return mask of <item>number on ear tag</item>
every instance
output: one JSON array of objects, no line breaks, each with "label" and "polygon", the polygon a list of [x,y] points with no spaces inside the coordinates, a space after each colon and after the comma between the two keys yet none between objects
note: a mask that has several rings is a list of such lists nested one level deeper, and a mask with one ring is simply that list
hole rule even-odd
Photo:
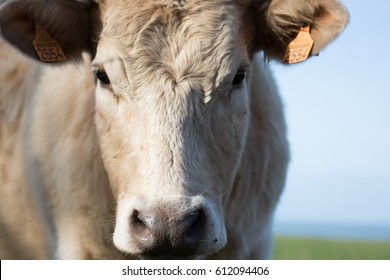
[{"label": "number on ear tag", "polygon": [[42,62],[57,62],[64,61],[66,58],[64,53],[59,43],[55,39],[51,37],[43,27],[36,25],[36,32],[35,37],[32,43],[37,54],[39,58]]},{"label": "number on ear tag", "polygon": [[288,45],[285,55],[282,62],[286,64],[291,64],[301,62],[306,60],[309,56],[314,43],[314,41],[311,36],[310,33],[310,25],[309,25],[305,27],[302,27],[296,38]]}]

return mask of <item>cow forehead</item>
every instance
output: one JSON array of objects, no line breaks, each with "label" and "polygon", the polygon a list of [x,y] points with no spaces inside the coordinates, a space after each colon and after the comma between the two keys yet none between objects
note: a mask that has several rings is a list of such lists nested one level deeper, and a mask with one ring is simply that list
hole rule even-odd
[{"label": "cow forehead", "polygon": [[180,24],[188,20],[193,23],[197,23],[204,28],[213,27],[215,22],[218,26],[229,19],[234,17],[236,13],[242,5],[237,4],[236,0],[187,0],[183,1],[163,0],[135,0],[131,1],[125,0],[107,0],[101,2],[102,12],[104,15],[104,21],[109,23],[113,29],[116,29],[119,33],[133,29],[133,31],[141,30],[151,19],[161,18],[165,17],[175,24]]},{"label": "cow forehead", "polygon": [[[221,77],[227,74],[220,71],[226,71],[235,67],[233,58],[239,35],[241,11],[234,1],[143,1],[133,1],[111,0],[106,3],[103,19],[103,28],[102,37],[110,37],[121,42],[120,46],[122,55],[126,63],[132,67],[142,67],[142,76],[150,77],[161,71],[177,84],[181,80],[189,77],[202,79],[206,73],[218,73]],[[208,77],[215,82],[218,77]]]}]

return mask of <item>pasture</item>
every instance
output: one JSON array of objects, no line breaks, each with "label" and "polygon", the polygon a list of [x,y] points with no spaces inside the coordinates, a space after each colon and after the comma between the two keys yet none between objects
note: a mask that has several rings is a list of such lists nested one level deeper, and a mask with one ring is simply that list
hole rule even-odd
[{"label": "pasture", "polygon": [[328,240],[324,239],[318,239],[304,238],[281,236],[277,236],[275,239],[273,259],[278,260],[390,260],[390,243],[383,242],[367,241]]}]

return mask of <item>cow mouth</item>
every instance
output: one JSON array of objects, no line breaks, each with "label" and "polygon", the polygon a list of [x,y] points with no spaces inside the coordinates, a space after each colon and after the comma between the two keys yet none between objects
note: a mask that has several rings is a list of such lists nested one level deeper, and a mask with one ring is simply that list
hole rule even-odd
[{"label": "cow mouth", "polygon": [[150,250],[146,250],[137,254],[141,259],[148,260],[192,260],[203,259],[204,257],[197,252],[196,247],[192,247],[182,248],[183,247],[175,248],[174,246],[166,244],[160,244],[161,248],[150,248]]},{"label": "cow mouth", "polygon": [[200,256],[196,255],[188,256],[170,255],[164,255],[154,256],[148,255],[142,254],[144,255],[139,255],[139,258],[143,260],[203,260],[204,258],[204,256]]}]

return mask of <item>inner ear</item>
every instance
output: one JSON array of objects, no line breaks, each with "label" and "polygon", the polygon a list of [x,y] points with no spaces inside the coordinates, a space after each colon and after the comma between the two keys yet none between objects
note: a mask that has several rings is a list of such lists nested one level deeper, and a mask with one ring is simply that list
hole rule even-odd
[{"label": "inner ear", "polygon": [[[67,60],[80,60],[83,51],[91,52],[91,46],[93,41],[91,36],[94,32],[91,30],[91,26],[92,17],[97,16],[98,12],[98,5],[93,1],[78,1],[74,0],[60,1],[13,0],[0,4],[0,31],[2,36],[9,42],[14,45],[24,53],[34,58],[39,59],[37,52],[31,44],[35,37],[38,25],[60,45],[65,54]],[[99,25],[94,22],[95,27]]]},{"label": "inner ear", "polygon": [[328,10],[323,6],[319,6],[316,10],[315,20],[311,29],[311,34],[314,40],[314,46],[313,44],[312,54],[316,55],[335,37],[344,29],[349,17],[347,13],[333,13]]},{"label": "inner ear", "polygon": [[0,30],[2,37],[12,44],[18,48],[23,52],[31,57],[39,59],[33,46],[32,42],[34,38],[35,30],[35,26],[34,19],[28,13],[24,8],[13,8],[12,2],[8,7],[1,7],[0,14]]}]

